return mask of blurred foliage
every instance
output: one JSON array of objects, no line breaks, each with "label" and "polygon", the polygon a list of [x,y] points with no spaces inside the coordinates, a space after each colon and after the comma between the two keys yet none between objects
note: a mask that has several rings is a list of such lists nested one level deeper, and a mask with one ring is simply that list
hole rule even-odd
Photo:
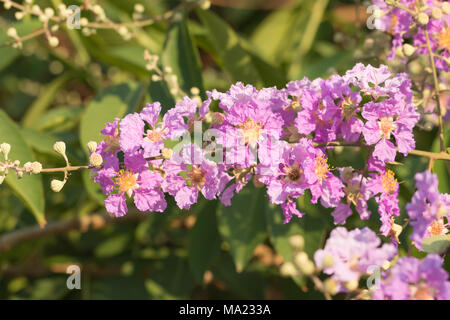
[{"label": "blurred foliage", "polygon": [[[359,61],[379,64],[379,57],[362,57],[359,51],[369,32],[365,26],[365,9],[351,1],[305,0],[280,1],[281,8],[264,6],[271,1],[260,0],[257,7],[236,8],[223,1],[212,1],[226,6],[213,6],[208,11],[197,9],[184,13],[180,20],[173,23],[160,22],[138,31],[135,38],[125,41],[111,30],[101,30],[88,37],[64,27],[57,34],[62,46],[51,48],[42,36],[26,42],[22,51],[0,46],[0,140],[12,143],[14,159],[27,160],[36,159],[50,167],[63,165],[51,147],[57,139],[67,142],[71,164],[79,165],[87,163],[87,141],[99,139],[99,133],[105,122],[140,109],[148,101],[161,101],[167,111],[179,97],[171,94],[165,82],[152,81],[143,56],[145,50],[160,57],[160,68],[170,67],[177,76],[182,90],[188,93],[193,86],[199,88],[201,97],[209,89],[227,90],[232,83],[240,81],[258,86],[284,86],[287,81],[306,77],[314,78],[344,71]],[[247,188],[234,199],[232,208],[210,201],[201,201],[189,211],[180,211],[171,201],[165,213],[144,213],[142,219],[113,224],[97,230],[78,231],[26,242],[0,253],[0,299],[137,299],[223,298],[322,299],[308,280],[282,278],[278,271],[279,263],[293,259],[288,240],[291,234],[302,234],[306,241],[306,252],[311,256],[324,242],[333,225],[330,210],[311,205],[307,194],[299,200],[300,210],[307,213],[302,219],[294,218],[290,224],[283,225],[281,209],[270,206],[262,190]],[[74,173],[62,193],[52,193],[48,186],[52,178],[48,175],[26,177],[20,181],[11,176],[0,189],[0,235],[48,221],[64,221],[97,212],[104,214],[102,192],[90,181],[88,172]],[[406,204],[414,191],[413,174],[427,167],[425,159],[409,157],[395,170],[401,183],[401,205]],[[28,34],[38,25],[32,18],[16,23],[10,11],[0,9],[0,43],[6,42],[6,28],[14,25],[21,34]],[[128,19],[137,1],[104,0],[100,2],[112,19]],[[351,164],[356,168],[363,168],[363,156],[353,149],[337,150],[329,154],[333,165]],[[82,290],[67,290],[65,268],[69,264],[82,265]],[[147,0],[142,2],[149,16],[162,14],[177,5],[178,1]],[[435,130],[416,135],[418,149],[429,150],[439,148]],[[442,192],[449,192],[448,167],[439,161],[436,166]],[[355,214],[349,220],[347,228],[366,226]],[[369,224],[376,230],[380,227],[377,215],[373,214]],[[62,1],[38,1],[42,7],[56,5]],[[63,1],[68,5],[82,1]],[[408,230],[401,235],[404,240],[408,235]],[[401,250],[408,250],[402,241]]]}]

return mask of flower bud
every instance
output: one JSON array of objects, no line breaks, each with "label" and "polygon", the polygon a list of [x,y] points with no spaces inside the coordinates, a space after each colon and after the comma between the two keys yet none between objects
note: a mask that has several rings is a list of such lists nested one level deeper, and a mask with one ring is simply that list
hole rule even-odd
[{"label": "flower bud", "polygon": [[17,171],[16,174],[17,174],[17,178],[20,179],[23,177],[24,172],[22,171]]},{"label": "flower bud", "polygon": [[296,276],[298,272],[297,271],[294,265],[290,262],[286,262],[282,264],[280,268],[280,273],[282,276],[289,277]]},{"label": "flower bud", "polygon": [[314,263],[309,260],[305,261],[301,264],[299,266],[300,271],[305,275],[308,276],[312,275],[315,271],[315,267]]},{"label": "flower bud", "polygon": [[433,7],[431,12],[431,16],[433,19],[440,20],[442,17],[442,13],[441,9],[440,9],[437,7]]},{"label": "flower bud", "polygon": [[24,167],[26,173],[31,173],[32,171],[32,163],[30,162],[26,162],[23,167]]},{"label": "flower bud", "polygon": [[16,38],[18,36],[17,33],[16,29],[12,27],[11,27],[7,29],[7,35],[12,38]]},{"label": "flower bud", "polygon": [[300,235],[294,235],[289,238],[289,242],[292,247],[293,248],[297,250],[303,250],[304,246],[304,238]]},{"label": "flower bud", "polygon": [[450,3],[447,1],[443,2],[441,5],[441,9],[444,14],[450,14]]},{"label": "flower bud", "polygon": [[404,58],[403,47],[399,47],[401,46],[395,48],[395,53],[396,57],[400,58]]},{"label": "flower bud", "polygon": [[167,148],[163,148],[161,152],[162,157],[165,159],[170,159],[172,156],[173,155],[173,151],[171,149]]},{"label": "flower bud", "polygon": [[139,13],[143,13],[145,11],[145,7],[140,3],[136,3],[134,6],[134,11]]},{"label": "flower bud", "polygon": [[65,181],[62,181],[54,179],[54,180],[51,181],[51,190],[55,192],[60,192],[64,186],[65,185]]},{"label": "flower bud", "polygon": [[338,282],[333,279],[329,278],[325,280],[323,284],[324,284],[324,290],[331,295],[334,295],[338,293],[339,287]]},{"label": "flower bud", "polygon": [[8,159],[8,155],[11,149],[11,148],[10,144],[6,143],[2,143],[1,145],[0,143],[0,152],[4,154],[5,159]]},{"label": "flower bud", "polygon": [[64,156],[65,158],[66,154],[66,144],[64,142],[60,141],[59,141],[54,144],[53,149],[58,153]]},{"label": "flower bud", "polygon": [[404,44],[402,48],[403,52],[406,57],[409,57],[413,55],[416,50],[417,49],[413,46],[409,44]]},{"label": "flower bud", "polygon": [[95,167],[98,167],[102,165],[103,163],[103,159],[101,155],[95,152],[91,154],[89,160],[91,165]]},{"label": "flower bud", "polygon": [[346,282],[344,283],[345,289],[346,287],[349,291],[353,291],[357,289],[359,285],[359,281],[357,280],[351,280],[353,281]]},{"label": "flower bud", "polygon": [[309,259],[308,255],[304,252],[303,251],[295,254],[294,259],[295,264],[298,266],[306,261],[310,260]]},{"label": "flower bud", "polygon": [[49,38],[48,41],[50,46],[53,47],[57,47],[59,43],[59,39],[57,37],[53,36]]},{"label": "flower bud", "polygon": [[427,25],[429,21],[429,17],[426,13],[422,12],[418,14],[416,20],[417,18],[417,22],[422,25]]},{"label": "flower bud", "polygon": [[94,141],[89,141],[87,145],[90,152],[94,153],[95,152],[96,152],[97,147],[97,143]]},{"label": "flower bud", "polygon": [[204,10],[208,10],[210,8],[211,4],[212,3],[208,0],[200,0],[199,2],[200,8]]},{"label": "flower bud", "polygon": [[322,262],[322,267],[324,268],[328,268],[333,266],[334,264],[334,257],[330,255],[328,255],[328,254],[324,256]]},{"label": "flower bud", "polygon": [[391,267],[391,263],[387,260],[383,262],[382,267],[383,270],[387,270]]}]

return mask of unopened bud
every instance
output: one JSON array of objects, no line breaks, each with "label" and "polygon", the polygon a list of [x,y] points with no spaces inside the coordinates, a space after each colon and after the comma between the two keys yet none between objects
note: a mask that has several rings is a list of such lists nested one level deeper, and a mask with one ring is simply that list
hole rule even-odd
[{"label": "unopened bud", "polygon": [[11,27],[7,29],[7,35],[12,38],[16,38],[17,36],[17,30],[15,28]]},{"label": "unopened bud", "polygon": [[294,235],[289,238],[289,242],[292,247],[293,248],[297,250],[303,250],[304,246],[304,238],[300,235]]},{"label": "unopened bud", "polygon": [[295,254],[294,259],[295,264],[298,266],[305,262],[305,261],[309,261],[309,259],[308,255],[304,252],[299,252]]},{"label": "unopened bud", "polygon": [[173,155],[173,151],[171,149],[167,148],[163,148],[161,152],[162,157],[165,159],[170,159],[172,156]]},{"label": "unopened bud", "polygon": [[0,152],[4,154],[5,159],[9,158],[8,157],[9,151],[10,153],[11,148],[10,144],[6,143],[2,143],[1,145],[0,143]]},{"label": "unopened bud", "polygon": [[54,179],[54,180],[51,181],[51,190],[55,192],[60,192],[64,186],[65,185],[65,181],[62,181]]},{"label": "unopened bud", "polygon": [[94,153],[97,149],[97,143],[94,141],[89,141],[87,145],[90,152]]},{"label": "unopened bud", "polygon": [[417,49],[413,46],[409,44],[404,44],[402,50],[403,48],[403,52],[406,57],[409,57],[413,55],[416,50]]},{"label": "unopened bud", "polygon": [[386,260],[386,261],[383,262],[382,267],[383,270],[387,270],[391,267],[391,263],[390,262]]},{"label": "unopened bud", "polygon": [[431,16],[433,19],[440,20],[442,17],[442,13],[441,9],[440,9],[437,7],[433,7],[431,12]]},{"label": "unopened bud", "polygon": [[283,276],[287,277],[291,277],[296,276],[298,272],[297,271],[293,263],[289,262],[286,262],[282,264],[280,268],[280,274]]},{"label": "unopened bud", "polygon": [[305,261],[301,264],[299,266],[300,271],[305,275],[308,276],[312,275],[315,271],[315,266],[313,262],[309,260]]},{"label": "unopened bud", "polygon": [[323,284],[324,284],[324,288],[325,292],[329,293],[330,295],[334,295],[338,293],[339,287],[338,282],[333,279],[329,278],[325,280]]},{"label": "unopened bud", "polygon": [[66,144],[64,142],[60,141],[59,141],[54,144],[53,149],[58,153],[64,156],[65,158],[66,154]]},{"label": "unopened bud", "polygon": [[404,58],[403,47],[401,46],[399,46],[395,48],[395,53],[396,57],[400,58]]},{"label": "unopened bud", "polygon": [[140,3],[136,3],[134,6],[134,11],[139,13],[143,13],[145,11],[145,7],[141,4]]},{"label": "unopened bud", "polygon": [[101,155],[95,152],[91,154],[89,160],[91,165],[95,167],[98,167],[102,165],[103,163],[103,159]]},{"label": "unopened bud", "polygon": [[346,282],[344,283],[345,289],[346,287],[349,291],[353,291],[357,289],[359,285],[359,281],[357,280],[351,280],[353,281]]},{"label": "unopened bud", "polygon": [[429,21],[429,17],[427,13],[422,12],[418,14],[416,20],[417,18],[417,22],[422,25],[427,25]]},{"label": "unopened bud", "polygon": [[443,2],[441,5],[441,9],[444,14],[450,14],[450,3],[447,1]]},{"label": "unopened bud", "polygon": [[53,36],[49,38],[48,41],[50,46],[53,47],[57,47],[59,43],[59,39],[57,37]]},{"label": "unopened bud", "polygon": [[330,255],[328,255],[328,254],[324,256],[322,262],[322,267],[324,268],[328,268],[333,266],[334,264],[334,257]]},{"label": "unopened bud", "polygon": [[207,0],[200,0],[199,2],[200,8],[204,10],[208,10],[211,6],[211,1]]},{"label": "unopened bud", "polygon": [[23,167],[26,173],[31,173],[32,171],[32,163],[30,162],[26,162]]},{"label": "unopened bud", "polygon": [[17,178],[20,179],[22,178],[24,173],[22,172],[24,171],[17,171],[16,174],[17,174]]}]

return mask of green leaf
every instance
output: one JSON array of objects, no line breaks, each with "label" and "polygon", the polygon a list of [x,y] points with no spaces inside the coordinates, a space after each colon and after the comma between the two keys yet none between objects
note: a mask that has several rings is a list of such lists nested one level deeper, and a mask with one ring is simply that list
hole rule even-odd
[{"label": "green leaf", "polygon": [[203,274],[211,264],[213,260],[219,253],[221,240],[217,228],[217,222],[216,213],[217,201],[210,201],[199,214],[193,228],[189,231],[188,238],[188,259],[193,273],[197,280],[203,279]]},{"label": "green leaf", "polygon": [[48,111],[41,115],[36,123],[36,129],[41,130],[50,130],[53,132],[58,131],[58,132],[71,130],[73,128],[78,124],[81,115],[82,109],[81,107],[68,107],[65,106],[52,109]]},{"label": "green leaf", "polygon": [[[38,28],[42,24],[37,19],[33,19],[33,20],[15,23],[8,23],[8,28],[4,27],[2,29],[0,32],[0,45],[12,40],[13,39],[7,36],[7,31],[9,27],[15,27],[19,36],[23,36],[28,34],[32,32],[33,30]],[[10,64],[22,53],[21,50],[16,49],[9,46],[0,47],[0,71],[7,67]]]},{"label": "green leaf", "polygon": [[220,63],[225,72],[231,77],[232,81],[241,81],[250,84],[256,84],[261,80],[258,71],[252,61],[251,57],[241,45],[239,37],[230,26],[217,15],[209,11],[198,10],[197,13],[208,33],[208,38],[212,45],[216,54],[221,59]]},{"label": "green leaf", "polygon": [[144,86],[136,83],[128,82],[108,87],[96,96],[88,105],[82,116],[80,126],[80,138],[82,146],[86,146],[89,141],[101,141],[101,131],[105,126],[106,122],[113,122],[116,117],[120,118],[124,116],[126,113],[133,112],[140,103],[143,96]]},{"label": "green leaf", "polygon": [[123,234],[119,234],[109,238],[100,244],[95,248],[95,256],[102,258],[109,258],[117,255],[121,253],[125,250],[131,239],[131,234],[125,233]]},{"label": "green leaf", "polygon": [[197,87],[204,97],[203,83],[199,55],[194,45],[185,20],[183,19],[182,21],[174,23],[168,29],[162,57],[162,63],[164,67],[170,67],[178,79],[178,83],[180,87],[184,92],[189,94],[191,87]]},{"label": "green leaf", "polygon": [[446,234],[448,235],[437,235],[429,237],[424,239],[422,244],[422,248],[425,252],[430,253],[443,253],[450,245],[450,234]]},{"label": "green leaf", "polygon": [[27,110],[22,120],[22,123],[24,126],[33,127],[36,125],[36,121],[39,117],[51,104],[53,102],[56,95],[64,86],[71,78],[73,75],[70,73],[65,73],[58,77],[51,82],[44,88],[39,96]]},{"label": "green leaf", "polygon": [[[46,222],[44,214],[44,195],[42,181],[42,177],[38,175],[25,176],[19,180],[12,171],[6,178],[5,181],[24,202],[34,215],[38,223],[42,226],[44,226]],[[9,143],[11,146],[11,150],[9,155],[9,159],[14,160],[19,160],[23,164],[26,162],[34,160],[34,156],[31,150],[21,134],[19,128],[9,117],[3,110],[0,110],[0,143],[5,142]]]},{"label": "green leaf", "polygon": [[232,206],[226,207],[220,204],[217,211],[218,221],[218,227],[223,239],[229,244],[231,253],[235,262],[237,271],[241,272],[252,257],[255,247],[263,241],[267,237],[266,228],[266,224],[264,214],[264,208],[266,199],[264,199],[264,190],[254,188],[253,186],[247,185],[240,193],[233,198]]}]

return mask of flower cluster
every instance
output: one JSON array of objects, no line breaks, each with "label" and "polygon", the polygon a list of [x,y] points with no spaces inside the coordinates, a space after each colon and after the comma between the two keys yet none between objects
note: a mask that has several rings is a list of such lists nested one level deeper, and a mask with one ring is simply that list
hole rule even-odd
[{"label": "flower cluster", "polygon": [[413,196],[410,203],[406,204],[406,209],[411,220],[411,224],[413,227],[413,232],[411,235],[411,239],[416,247],[421,251],[423,240],[431,236],[444,235],[448,233],[448,229],[450,213],[450,194],[440,194],[438,190],[438,180],[436,175],[428,171],[415,174],[417,190]]},{"label": "flower cluster", "polygon": [[[104,137],[93,152],[104,160],[103,166],[94,169],[94,179],[108,196],[106,203],[107,211],[117,216],[127,214],[126,196],[133,197],[137,208],[143,211],[164,211],[166,205],[165,194],[172,196],[180,208],[187,209],[196,202],[200,193],[207,199],[220,199],[224,205],[229,206],[232,198],[253,178],[257,185],[266,187],[270,202],[281,206],[287,224],[293,215],[300,217],[304,214],[298,210],[295,200],[309,190],[314,204],[320,201],[323,206],[334,209],[333,214],[336,224],[343,224],[354,208],[363,220],[371,216],[366,204],[369,198],[375,198],[379,206],[383,234],[388,236],[392,226],[392,217],[398,215],[398,183],[387,163],[394,161],[398,151],[406,156],[415,146],[412,130],[418,120],[418,115],[413,104],[409,78],[404,74],[392,75],[384,65],[378,68],[368,65],[358,64],[343,76],[335,75],[328,79],[292,81],[284,88],[265,88],[258,90],[251,85],[235,84],[226,92],[210,91],[205,101],[185,97],[162,116],[160,103],[149,104],[139,113],[133,113],[107,124],[102,133]],[[346,143],[369,148],[371,152],[366,170],[357,171],[351,168],[331,168],[326,152],[336,143]],[[166,146],[181,138],[181,142],[170,150]],[[217,101],[219,111],[209,110],[213,101]],[[192,132],[194,136],[194,143],[189,139]]]},{"label": "flower cluster", "polygon": [[392,48],[392,52],[388,58],[392,59],[399,55],[409,57],[416,53],[422,55],[428,55],[427,41],[429,43],[431,51],[435,53],[434,57],[437,68],[443,71],[449,71],[450,53],[450,5],[447,1],[425,0],[427,1],[404,0],[393,0],[389,1],[379,0],[373,0],[373,5],[379,9],[377,17],[374,22],[375,28],[393,35]]},{"label": "flower cluster", "polygon": [[382,268],[389,264],[397,252],[395,246],[391,244],[384,244],[380,247],[381,241],[373,231],[366,227],[363,229],[356,229],[349,231],[341,226],[332,231],[324,249],[317,250],[314,256],[315,263],[319,269],[323,269],[324,273],[333,276],[331,277],[338,285],[338,291],[347,291],[358,285],[360,277],[372,273],[374,267]]},{"label": "flower cluster", "polygon": [[375,289],[372,298],[378,300],[382,299],[403,300],[446,300],[450,299],[450,281],[448,281],[448,273],[442,267],[443,259],[435,254],[431,254],[422,260],[412,257],[405,257],[399,258],[395,266],[386,274],[379,287]]}]

